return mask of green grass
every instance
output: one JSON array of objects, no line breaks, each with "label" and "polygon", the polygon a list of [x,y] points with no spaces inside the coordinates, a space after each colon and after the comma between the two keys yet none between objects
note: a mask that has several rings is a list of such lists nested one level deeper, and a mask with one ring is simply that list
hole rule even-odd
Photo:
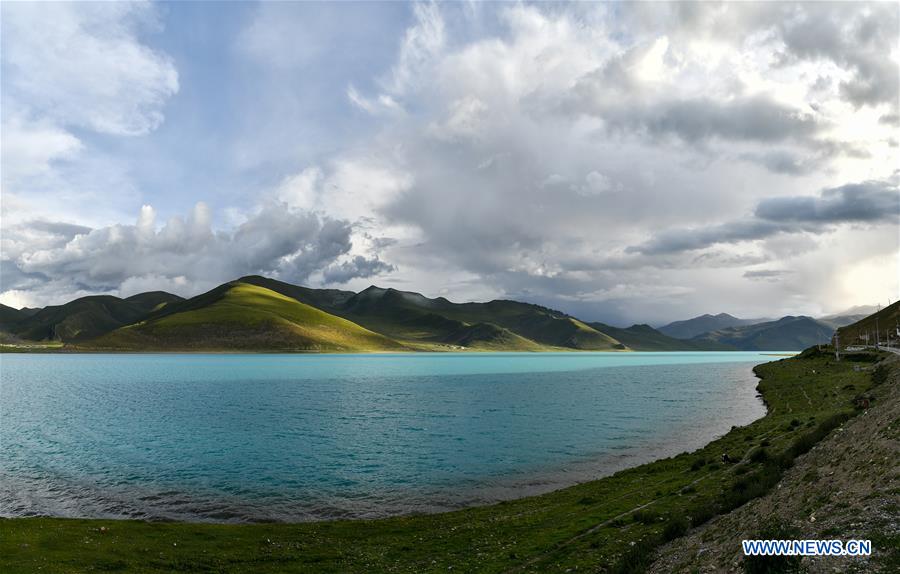
[{"label": "green grass", "polygon": [[[582,570],[639,571],[658,542],[681,535],[689,524],[696,525],[741,502],[748,494],[761,494],[753,484],[763,481],[768,487],[791,457],[808,446],[809,432],[816,441],[835,418],[853,414],[853,396],[870,388],[870,373],[853,370],[854,361],[832,362],[825,356],[806,356],[768,363],[756,369],[763,378],[759,386],[771,410],[765,417],[745,427],[739,427],[700,450],[622,471],[615,475],[540,496],[448,513],[370,521],[339,521],[297,524],[228,525],[56,519],[46,518],[0,520],[0,571],[11,573],[44,571],[59,572],[117,571],[146,572],[531,572]],[[720,461],[723,451],[740,463],[723,465]],[[753,454],[764,447],[766,455]]]},{"label": "green grass", "polygon": [[335,316],[263,287],[242,283],[234,283],[211,296],[212,302],[195,308],[180,309],[176,306],[173,312],[116,330],[85,345],[85,347],[100,350],[112,349],[167,350],[201,350],[206,349],[330,351],[387,351],[405,349],[401,344],[340,317]]}]

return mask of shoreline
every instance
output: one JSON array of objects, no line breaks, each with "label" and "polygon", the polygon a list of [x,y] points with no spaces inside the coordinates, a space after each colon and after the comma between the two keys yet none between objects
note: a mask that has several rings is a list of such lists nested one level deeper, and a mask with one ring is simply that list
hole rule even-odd
[{"label": "shoreline", "polygon": [[[636,548],[687,520],[681,532],[757,494],[734,490],[740,484],[766,483],[766,457],[752,453],[765,450],[777,454],[835,416],[853,415],[852,398],[872,385],[870,374],[850,359],[834,365],[825,356],[798,357],[761,364],[754,369],[761,378],[757,386],[767,405],[766,415],[744,427],[737,427],[698,450],[619,471],[611,476],[544,494],[491,505],[444,513],[373,520],[240,525],[170,522],[30,518],[0,519],[0,561],[11,572],[27,572],[36,564],[66,564],[69,571],[83,571],[98,560],[120,561],[140,572],[168,571],[178,564],[229,572],[346,571],[447,571],[448,567],[470,571],[540,570],[581,567],[612,567]],[[27,539],[33,548],[42,540],[58,550],[38,556],[19,545]],[[803,397],[807,389],[826,398],[807,404]],[[727,452],[735,462],[723,466],[719,461],[721,452]]]}]

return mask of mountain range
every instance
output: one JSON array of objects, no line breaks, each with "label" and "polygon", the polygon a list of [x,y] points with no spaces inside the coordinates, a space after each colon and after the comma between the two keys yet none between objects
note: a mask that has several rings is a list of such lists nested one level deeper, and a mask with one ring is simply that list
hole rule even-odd
[{"label": "mountain range", "polygon": [[108,295],[83,297],[62,305],[36,309],[16,309],[0,304],[0,333],[7,346],[32,342],[58,342],[65,349],[91,351],[212,351],[217,350],[307,352],[438,351],[484,350],[493,351],[629,351],[798,350],[830,339],[834,325],[808,317],[786,317],[773,321],[742,320],[726,314],[706,315],[656,328],[643,324],[620,328],[597,322],[586,322],[565,313],[534,304],[508,300],[456,304],[442,297],[432,299],[414,292],[372,286],[360,292],[303,287],[260,276],[248,276],[223,284],[208,292],[188,299],[160,291],[139,294],[124,299]]},{"label": "mountain range", "polygon": [[662,334],[679,339],[689,339],[708,332],[762,322],[765,320],[756,320],[740,319],[726,313],[721,313],[716,315],[706,314],[686,320],[672,322],[658,329]]}]

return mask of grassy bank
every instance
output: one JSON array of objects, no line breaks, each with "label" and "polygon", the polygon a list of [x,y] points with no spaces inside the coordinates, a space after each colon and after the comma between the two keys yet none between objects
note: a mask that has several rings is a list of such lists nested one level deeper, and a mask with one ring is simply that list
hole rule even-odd
[{"label": "grassy bank", "polygon": [[[771,488],[794,459],[854,412],[854,399],[872,386],[872,356],[856,355],[836,364],[828,355],[806,355],[758,366],[759,388],[769,407],[768,415],[750,425],[736,429],[700,450],[630,469],[602,479],[547,494],[495,505],[442,514],[371,521],[343,521],[295,524],[226,525],[54,519],[46,518],[0,520],[0,572],[79,572],[86,571],[181,572],[520,572],[577,569],[620,571],[638,571],[659,541],[676,537],[718,513],[729,511]],[[735,463],[721,463],[723,452]]]}]

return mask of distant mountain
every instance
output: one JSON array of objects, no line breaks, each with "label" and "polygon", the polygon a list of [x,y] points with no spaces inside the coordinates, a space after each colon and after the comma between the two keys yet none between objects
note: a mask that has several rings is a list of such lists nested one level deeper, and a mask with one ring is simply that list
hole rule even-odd
[{"label": "distant mountain", "polygon": [[101,350],[267,350],[290,351],[379,351],[404,350],[404,346],[398,342],[346,320],[266,288],[235,280],[194,298],[164,306],[141,321],[115,330],[86,343],[86,347]]},{"label": "distant mountain", "polygon": [[79,298],[63,305],[46,307],[31,314],[27,312],[18,312],[25,317],[11,325],[4,326],[6,331],[22,339],[37,341],[56,341],[71,342],[88,340],[109,332],[124,325],[130,324],[141,319],[160,306],[182,300],[182,297],[162,292],[155,292],[136,296],[126,299],[105,295]]},{"label": "distant mountain", "polygon": [[838,328],[850,325],[865,318],[868,315],[860,314],[855,315],[844,315],[821,317],[817,319],[819,321],[829,326],[833,329],[838,329]]},{"label": "distant mountain", "polygon": [[758,320],[739,319],[726,313],[721,313],[717,315],[705,314],[691,319],[673,322],[659,328],[658,331],[664,334],[677,339],[689,339],[708,332],[761,322]]},{"label": "distant mountain", "polygon": [[874,344],[876,340],[876,330],[878,341],[885,343],[888,338],[893,339],[892,344],[897,345],[900,338],[900,300],[851,324],[838,329],[839,340],[842,347],[858,344]]},{"label": "distant mountain", "polygon": [[826,324],[806,316],[787,316],[777,320],[749,325],[736,326],[704,333],[691,339],[691,342],[703,344],[710,343],[718,343],[739,350],[758,351],[801,350],[819,343],[827,343],[831,338],[834,329]]},{"label": "distant mountain", "polygon": [[820,321],[830,326],[835,329],[853,324],[877,312],[879,307],[869,305],[858,305],[840,312],[816,318]]},{"label": "distant mountain", "polygon": [[625,328],[619,328],[593,321],[590,326],[613,337],[631,349],[637,351],[693,351],[716,350],[734,350],[733,347],[714,341],[696,341],[680,339],[668,336],[645,324],[638,324]]},{"label": "distant mountain", "polygon": [[838,317],[858,315],[864,317],[874,314],[880,309],[874,305],[859,305],[844,310],[840,312],[831,314],[820,318],[821,319],[833,319]]}]

